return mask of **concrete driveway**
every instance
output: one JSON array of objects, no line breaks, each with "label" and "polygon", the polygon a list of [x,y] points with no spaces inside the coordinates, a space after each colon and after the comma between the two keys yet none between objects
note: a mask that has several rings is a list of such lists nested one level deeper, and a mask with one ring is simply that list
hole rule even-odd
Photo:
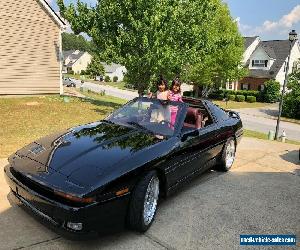
[{"label": "concrete driveway", "polygon": [[[103,236],[93,240],[74,242],[63,238],[45,227],[17,206],[11,206],[6,197],[9,191],[3,177],[3,168],[5,160],[0,161],[0,249],[142,249],[251,249],[246,247],[239,247],[239,234],[296,234],[299,248],[300,224],[300,167],[298,159],[298,146],[247,138],[243,138],[237,152],[237,158],[232,170],[227,173],[222,173],[210,171],[193,181],[174,195],[161,202],[156,219],[150,230],[145,235],[127,231],[109,236]],[[284,248],[276,247],[276,249],[288,249]],[[265,247],[262,249],[275,249]]]}]

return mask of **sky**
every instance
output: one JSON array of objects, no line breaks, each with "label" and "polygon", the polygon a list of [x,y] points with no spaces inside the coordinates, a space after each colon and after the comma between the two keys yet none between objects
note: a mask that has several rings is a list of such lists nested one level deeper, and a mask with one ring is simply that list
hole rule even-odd
[{"label": "sky", "polygon": [[[243,36],[260,36],[264,40],[272,40],[287,39],[289,31],[295,29],[300,36],[300,0],[222,0],[227,3],[231,13],[231,16],[237,21],[240,31]],[[53,7],[55,11],[59,11],[55,0],[46,0]],[[80,0],[92,5],[96,4],[97,0]],[[65,3],[75,2],[75,0],[65,0]]]}]

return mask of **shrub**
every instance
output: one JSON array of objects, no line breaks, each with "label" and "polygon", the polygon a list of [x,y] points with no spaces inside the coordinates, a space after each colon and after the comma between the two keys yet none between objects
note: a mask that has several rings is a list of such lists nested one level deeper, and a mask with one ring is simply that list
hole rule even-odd
[{"label": "shrub", "polygon": [[296,73],[293,73],[290,78],[288,85],[289,92],[285,94],[284,98],[282,114],[284,116],[289,118],[300,119],[300,83],[299,85],[300,77],[300,70],[298,74],[297,70]]},{"label": "shrub", "polygon": [[256,97],[257,100],[261,100],[260,95],[261,97],[261,93],[260,91],[248,90],[237,90],[239,91],[229,90],[222,89],[212,92],[209,96],[209,98],[213,99],[217,99],[221,100],[225,98],[229,98],[230,95],[241,95],[245,96],[245,99],[248,96],[252,96]]},{"label": "shrub", "polygon": [[110,82],[111,80],[109,76],[107,75],[106,75],[104,80],[106,81],[104,82]]},{"label": "shrub", "polygon": [[270,80],[266,82],[265,83],[265,87],[263,93],[262,91],[262,95],[264,102],[272,103],[275,102],[279,100],[280,92],[280,83],[274,80]]},{"label": "shrub", "polygon": [[74,75],[74,71],[73,70],[69,70],[68,73],[69,74],[70,74]]},{"label": "shrub", "polygon": [[246,101],[250,103],[252,103],[256,102],[256,97],[254,96],[250,96],[250,95],[246,97]]},{"label": "shrub", "polygon": [[236,97],[234,94],[230,94],[229,96],[228,94],[228,100],[233,101],[237,98]]},{"label": "shrub", "polygon": [[113,82],[117,82],[118,80],[118,76],[114,76],[113,78]]},{"label": "shrub", "polygon": [[243,95],[236,95],[236,101],[239,102],[244,102],[245,100],[245,96]]},{"label": "shrub", "polygon": [[86,74],[85,70],[81,70],[80,75],[85,75]]},{"label": "shrub", "polygon": [[235,95],[235,91],[231,90],[222,90],[224,94],[225,97],[228,97],[230,95]]}]

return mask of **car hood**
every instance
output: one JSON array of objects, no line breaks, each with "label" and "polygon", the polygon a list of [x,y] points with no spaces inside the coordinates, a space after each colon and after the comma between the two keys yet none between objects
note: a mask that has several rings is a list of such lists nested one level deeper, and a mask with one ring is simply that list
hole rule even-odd
[{"label": "car hood", "polygon": [[126,171],[126,162],[134,161],[135,156],[142,154],[145,150],[155,146],[164,140],[159,139],[154,135],[141,130],[104,122],[97,122],[77,127],[64,132],[48,136],[34,142],[16,152],[16,156],[11,159],[16,170],[32,177],[47,179],[58,174],[65,177],[70,181],[81,186],[91,186],[99,184],[99,180],[108,181],[107,177],[116,176],[122,172]]}]

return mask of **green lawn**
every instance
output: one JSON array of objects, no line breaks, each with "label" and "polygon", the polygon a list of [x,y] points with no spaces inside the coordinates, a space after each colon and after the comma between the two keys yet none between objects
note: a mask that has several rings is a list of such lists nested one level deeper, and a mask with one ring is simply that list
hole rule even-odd
[{"label": "green lawn", "polygon": [[232,109],[249,108],[257,108],[264,107],[269,105],[268,103],[254,102],[256,103],[242,102],[228,101],[227,103],[224,101],[217,100],[213,100],[213,104],[214,103],[219,106],[225,109]]},{"label": "green lawn", "polygon": [[[268,140],[268,135],[260,132],[250,130],[246,130],[245,128],[244,132],[244,136],[246,137],[250,137],[260,139]],[[286,139],[286,143],[298,145],[300,145],[300,142],[299,141],[287,140]]]},{"label": "green lawn", "polygon": [[124,100],[113,97],[106,96],[102,96],[95,94],[88,94],[95,100],[86,100],[78,98],[70,98],[70,103],[64,103],[63,98],[57,95],[53,96],[44,96],[13,98],[0,98],[0,115],[1,119],[0,142],[0,158],[8,157],[12,153],[18,149],[36,139],[51,133],[59,131],[73,126],[90,122],[102,119],[108,114],[125,102]]}]

